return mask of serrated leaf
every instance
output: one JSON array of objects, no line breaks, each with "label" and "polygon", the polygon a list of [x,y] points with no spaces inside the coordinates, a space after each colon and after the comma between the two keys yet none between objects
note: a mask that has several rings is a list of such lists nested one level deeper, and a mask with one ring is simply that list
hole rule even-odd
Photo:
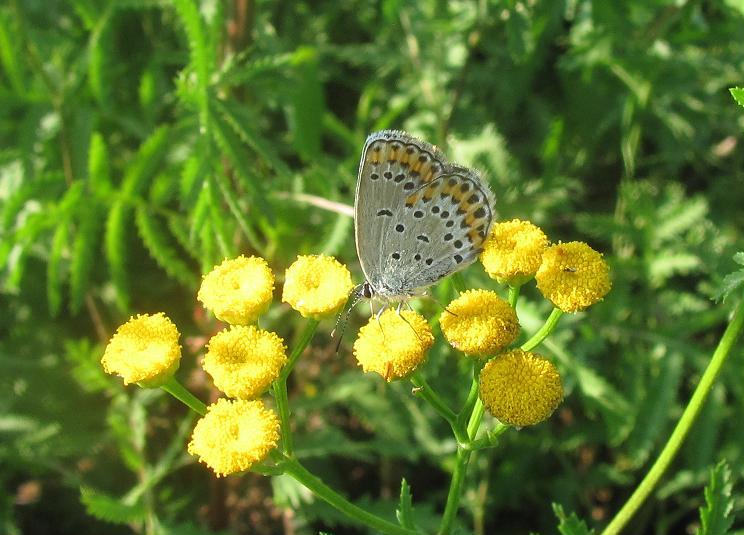
[{"label": "serrated leaf", "polygon": [[61,222],[57,227],[54,233],[47,266],[47,295],[49,307],[51,315],[56,317],[58,315],[62,301],[62,276],[61,272],[62,256],[68,241],[68,226],[65,222]]},{"label": "serrated leaf", "polygon": [[188,265],[182,261],[177,251],[171,246],[170,241],[164,231],[165,227],[161,224],[149,213],[145,207],[137,207],[135,218],[139,234],[150,254],[160,267],[173,278],[189,288],[195,288],[198,280]]},{"label": "serrated leaf", "polygon": [[108,192],[111,186],[108,151],[103,136],[96,131],[91,137],[88,156],[88,174],[90,186],[92,191],[100,193]]},{"label": "serrated leaf", "polygon": [[121,190],[124,195],[130,197],[140,193],[143,189],[147,181],[156,171],[164,156],[170,140],[169,136],[170,130],[167,126],[160,126],[142,143],[132,161],[128,166],[123,180],[121,186]]},{"label": "serrated leaf", "polygon": [[413,516],[412,499],[410,487],[404,477],[401,481],[401,486],[399,504],[396,513],[397,518],[401,526],[407,528],[414,529]]},{"label": "serrated leaf", "polygon": [[145,518],[146,512],[144,505],[140,502],[132,504],[125,504],[123,501],[87,487],[80,487],[81,501],[86,509],[87,513],[101,520],[117,524],[124,524],[141,521]]},{"label": "serrated leaf", "polygon": [[[723,302],[731,293],[736,291],[744,285],[744,268],[730,273],[725,276],[718,291],[714,297],[715,302]],[[737,264],[744,266],[744,252],[738,252],[732,257]]]},{"label": "serrated leaf", "polygon": [[325,108],[322,84],[320,80],[318,64],[318,52],[314,47],[304,46],[298,49],[293,60],[298,76],[292,85],[291,92],[291,104],[289,116],[289,123],[293,145],[302,158],[306,161],[314,161],[321,151],[322,120]]},{"label": "serrated leaf", "polygon": [[101,106],[105,107],[109,105],[113,77],[111,73],[112,66],[116,64],[113,57],[113,41],[112,22],[114,9],[107,9],[105,13],[100,17],[93,32],[91,33],[88,45],[88,73],[87,80],[91,93]]},{"label": "serrated leaf", "polygon": [[710,472],[710,479],[704,491],[706,505],[700,508],[701,527],[696,531],[696,535],[727,535],[733,523],[733,498],[732,494],[733,484],[731,478],[731,471],[726,461],[720,461]]},{"label": "serrated leaf", "polygon": [[744,88],[737,87],[733,88],[728,89],[734,99],[740,106],[744,107]]},{"label": "serrated leaf", "polygon": [[105,253],[112,281],[116,294],[117,305],[122,310],[126,310],[129,305],[128,278],[126,267],[126,246],[127,226],[130,210],[122,200],[115,202],[110,211],[106,222],[105,239]]},{"label": "serrated leaf", "polygon": [[90,273],[95,261],[95,255],[100,229],[100,215],[95,204],[87,203],[82,206],[79,215],[79,223],[72,250],[70,269],[70,305],[73,312],[77,313],[81,308],[87,287]]},{"label": "serrated leaf", "polygon": [[584,521],[579,519],[576,514],[572,512],[570,515],[566,515],[561,505],[553,502],[552,506],[554,513],[559,520],[558,530],[563,535],[592,535],[595,533],[593,529],[589,529]]}]

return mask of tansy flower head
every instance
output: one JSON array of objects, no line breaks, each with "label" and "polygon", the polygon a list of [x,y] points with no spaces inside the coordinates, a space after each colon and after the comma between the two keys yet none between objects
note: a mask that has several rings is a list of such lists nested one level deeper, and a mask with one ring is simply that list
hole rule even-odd
[{"label": "tansy flower head", "polygon": [[553,364],[536,354],[514,349],[491,360],[485,365],[480,374],[480,397],[490,413],[502,423],[519,427],[540,423],[550,416],[563,398],[563,391],[559,374]]},{"label": "tansy flower head", "polygon": [[396,379],[404,378],[411,374],[419,364],[425,360],[426,352],[432,345],[434,338],[430,328],[424,317],[414,311],[404,311],[400,313],[388,309],[379,318],[372,316],[366,326],[361,328],[353,349],[355,357],[365,372],[376,372],[389,382]]},{"label": "tansy flower head", "polygon": [[203,368],[212,376],[215,386],[230,397],[245,399],[252,399],[263,393],[278,376],[282,368],[287,363],[286,349],[281,338],[274,333],[262,330],[252,326],[234,326],[220,332],[211,338],[208,345],[208,351],[203,362]]},{"label": "tansy flower head", "polygon": [[276,447],[279,437],[280,422],[273,412],[265,408],[263,402],[255,401],[219,399],[207,409],[207,414],[198,421],[194,429],[188,448],[189,453],[199,457],[199,460],[213,470],[218,477],[250,469],[254,465],[264,460],[272,449]]},{"label": "tansy flower head", "polygon": [[175,325],[162,312],[152,315],[138,315],[119,327],[107,346],[101,361],[103,367],[106,373],[120,375],[126,384],[137,382],[146,387],[157,387],[169,379],[178,368],[181,356],[181,350],[178,342],[179,333]]},{"label": "tansy flower head", "polygon": [[350,273],[347,268],[332,257],[323,255],[298,256],[297,260],[286,270],[282,301],[288,303],[304,317],[311,317],[317,319],[336,314],[346,301],[353,286]]},{"label": "tansy flower head", "polygon": [[602,299],[610,291],[609,267],[600,254],[583,242],[558,243],[550,247],[544,253],[542,263],[536,275],[537,286],[543,295],[553,303],[556,307],[565,312],[576,312],[584,309]]},{"label": "tansy flower head", "polygon": [[491,277],[503,282],[510,282],[517,285],[523,283],[532,278],[540,266],[542,255],[548,244],[548,239],[541,229],[530,222],[513,219],[515,220],[494,224],[485,243],[480,259],[486,271]]},{"label": "tansy flower head", "polygon": [[274,277],[266,261],[259,257],[246,257],[242,255],[234,259],[227,259],[205,276],[197,297],[207,309],[211,310],[218,319],[234,325],[244,325],[255,322],[259,315],[266,311],[271,301],[274,287]]},{"label": "tansy flower head", "polygon": [[448,305],[440,317],[440,324],[444,335],[453,347],[469,355],[480,356],[492,355],[514,341],[519,333],[519,325],[517,317],[512,307],[494,292],[480,289],[466,291]]}]

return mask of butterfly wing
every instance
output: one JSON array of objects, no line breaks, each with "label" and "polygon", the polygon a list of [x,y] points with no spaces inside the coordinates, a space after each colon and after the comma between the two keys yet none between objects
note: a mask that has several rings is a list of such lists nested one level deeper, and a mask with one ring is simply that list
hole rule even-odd
[{"label": "butterfly wing", "polygon": [[443,172],[445,167],[444,158],[434,147],[399,131],[387,130],[372,134],[366,140],[362,153],[357,182],[355,201],[355,235],[358,257],[366,279],[377,293],[383,293],[387,261],[394,250],[400,249],[406,233],[396,231],[406,215],[402,210],[406,196]]},{"label": "butterfly wing", "polygon": [[410,233],[400,251],[400,260],[395,260],[392,252],[388,258],[385,272],[393,274],[394,281],[402,281],[403,288],[414,289],[426,287],[474,262],[482,251],[483,244],[490,230],[494,217],[493,210],[494,202],[492,193],[476,171],[465,168],[452,168],[405,199],[404,204],[409,225],[406,231]]},{"label": "butterfly wing", "polygon": [[445,276],[466,266],[476,259],[493,218],[491,193],[474,170],[449,165],[443,156],[432,146],[398,131],[384,131],[369,136],[362,153],[355,200],[355,231],[357,251],[365,277],[376,293],[389,297],[402,297],[411,294],[415,289],[428,286]]}]

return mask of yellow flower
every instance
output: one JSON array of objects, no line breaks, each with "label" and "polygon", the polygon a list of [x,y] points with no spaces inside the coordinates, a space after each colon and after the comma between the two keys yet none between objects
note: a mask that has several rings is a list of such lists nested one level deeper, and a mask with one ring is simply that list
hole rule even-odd
[{"label": "yellow flower", "polygon": [[414,311],[403,311],[399,314],[389,308],[379,318],[372,316],[367,325],[361,328],[353,349],[358,362],[365,372],[376,372],[389,382],[393,380],[407,377],[425,360],[426,352],[433,344],[434,338],[430,328],[424,317]]},{"label": "yellow flower", "polygon": [[323,255],[298,256],[297,260],[286,270],[282,301],[288,303],[304,317],[319,319],[336,314],[346,301],[353,286],[350,273],[347,268],[332,257]]},{"label": "yellow flower", "polygon": [[467,354],[481,357],[491,355],[513,342],[519,333],[519,324],[516,314],[511,306],[494,292],[480,289],[466,291],[448,305],[440,317],[440,324],[444,335],[453,347]]},{"label": "yellow flower", "polygon": [[565,312],[576,312],[584,309],[602,299],[610,291],[609,267],[600,254],[583,242],[558,243],[550,247],[544,253],[542,263],[536,275],[537,286],[543,295],[553,303],[556,307]]},{"label": "yellow flower", "polygon": [[208,350],[203,362],[203,368],[212,376],[215,386],[229,396],[242,399],[254,399],[266,390],[273,381],[277,379],[282,368],[287,363],[286,349],[282,339],[274,333],[259,329],[254,326],[231,326],[212,337],[208,345]]},{"label": "yellow flower", "polygon": [[242,255],[234,259],[227,259],[205,276],[197,296],[198,300],[202,302],[205,308],[211,310],[218,319],[234,325],[245,325],[255,322],[259,315],[266,311],[272,299],[274,284],[274,277],[267,263],[263,258],[251,256],[247,257]]},{"label": "yellow flower", "polygon": [[264,460],[272,449],[276,447],[279,437],[280,422],[272,411],[267,409],[261,401],[232,400],[221,399],[207,408],[207,414],[198,421],[194,429],[187,451],[212,469],[218,477],[250,469],[254,465]]},{"label": "yellow flower", "polygon": [[491,360],[485,365],[480,374],[480,396],[486,408],[502,423],[520,427],[540,423],[549,417],[560,403],[563,397],[560,375],[552,363],[536,354],[514,349]]},{"label": "yellow flower", "polygon": [[489,276],[503,282],[508,282],[514,285],[522,284],[533,277],[540,265],[543,253],[548,245],[548,240],[542,229],[529,222],[515,219],[511,221],[499,223],[493,226],[485,243],[480,259]]},{"label": "yellow flower", "polygon": [[125,384],[138,383],[146,387],[157,387],[168,380],[178,368],[181,356],[181,349],[178,342],[179,334],[176,326],[162,312],[152,315],[138,315],[119,327],[107,346],[101,361],[105,373],[121,375]]}]

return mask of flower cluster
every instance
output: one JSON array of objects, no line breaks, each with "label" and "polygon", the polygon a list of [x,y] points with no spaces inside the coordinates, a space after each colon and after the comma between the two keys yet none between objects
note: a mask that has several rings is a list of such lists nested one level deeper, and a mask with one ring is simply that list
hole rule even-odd
[{"label": "flower cluster", "polygon": [[[195,426],[187,449],[220,476],[246,470],[263,461],[278,444],[280,433],[280,421],[260,398],[280,375],[288,360],[284,341],[276,333],[259,328],[255,323],[268,309],[273,299],[275,277],[264,258],[239,256],[233,259],[226,259],[204,277],[197,297],[214,316],[229,325],[209,339],[202,367],[212,377],[215,387],[232,399],[220,399],[206,409],[206,413]],[[122,376],[125,384],[136,382],[143,386],[153,387],[167,384],[178,367],[181,355],[178,329],[163,313],[138,316],[120,327],[109,343],[102,359],[104,371]],[[283,300],[304,316],[318,319],[334,315],[344,304],[353,286],[349,271],[333,257],[321,256],[300,256],[285,272]]]},{"label": "flower cluster", "polygon": [[[488,275],[511,287],[509,303],[492,290],[476,289],[465,291],[447,305],[439,317],[442,334],[452,347],[477,362],[481,369],[477,384],[482,405],[503,424],[520,427],[537,424],[550,416],[564,397],[557,368],[547,359],[529,350],[540,342],[512,347],[520,334],[520,325],[514,306],[516,299],[515,289],[534,278],[539,291],[562,312],[578,312],[602,299],[610,289],[609,270],[601,255],[582,242],[550,244],[543,231],[531,223],[515,220],[494,225],[480,257]],[[197,297],[214,316],[228,325],[209,340],[202,367],[212,378],[215,386],[229,398],[215,401],[196,425],[187,449],[220,476],[250,469],[262,461],[277,447],[288,412],[280,410],[281,420],[260,398],[274,384],[276,393],[285,390],[284,401],[276,398],[277,407],[286,400],[285,380],[292,367],[283,339],[277,334],[260,328],[255,322],[269,309],[274,294],[275,276],[264,258],[242,256],[222,262],[204,277]],[[388,303],[360,329],[352,351],[362,371],[378,373],[387,382],[409,378],[425,360],[436,339],[425,317],[414,311],[388,308],[396,303]],[[168,385],[179,364],[181,354],[176,327],[163,313],[137,316],[121,326],[111,340],[102,358],[103,369],[144,386]],[[346,303],[353,286],[349,270],[331,256],[300,256],[285,272],[281,300],[311,322],[335,315]]]}]

